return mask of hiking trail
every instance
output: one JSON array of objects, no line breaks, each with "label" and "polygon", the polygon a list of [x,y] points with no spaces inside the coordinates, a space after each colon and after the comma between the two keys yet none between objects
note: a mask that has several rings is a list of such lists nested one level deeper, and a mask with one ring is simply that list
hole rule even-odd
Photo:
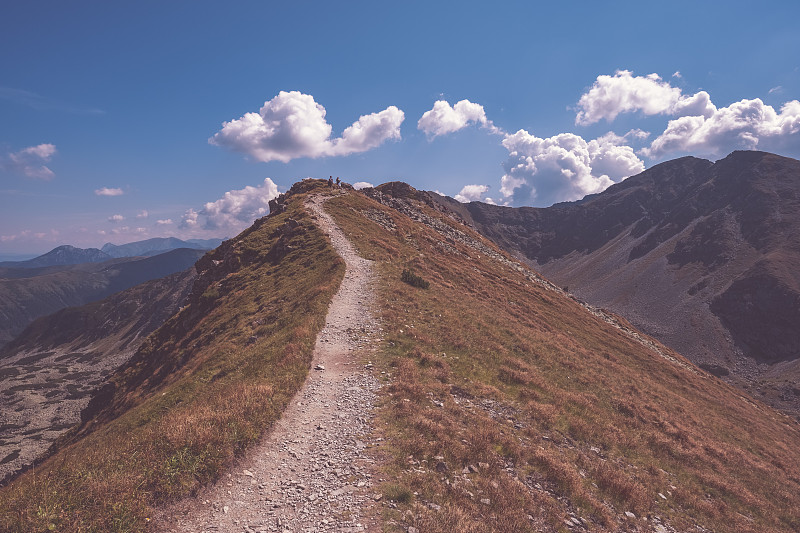
[{"label": "hiking trail", "polygon": [[380,385],[364,362],[381,330],[372,311],[373,302],[371,262],[358,256],[343,232],[323,209],[324,196],[316,195],[307,200],[306,207],[312,212],[316,223],[329,237],[334,247],[346,263],[345,276],[329,307],[324,327],[317,336],[309,376],[281,417],[256,445],[214,485],[203,489],[197,497],[184,500],[159,511],[153,521],[151,530],[163,533],[226,533],[331,531],[342,532],[370,531],[378,528],[362,512],[373,499],[374,489],[370,466],[374,461],[363,453],[370,430],[373,405]]}]

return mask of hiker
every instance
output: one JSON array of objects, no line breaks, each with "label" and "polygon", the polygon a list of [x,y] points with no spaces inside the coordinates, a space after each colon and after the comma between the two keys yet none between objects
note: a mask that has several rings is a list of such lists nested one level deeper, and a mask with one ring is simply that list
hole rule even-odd
[{"label": "hiker", "polygon": [[336,187],[339,188],[340,186],[341,181],[339,177],[337,175],[336,182]]},{"label": "hiker", "polygon": [[333,188],[333,184],[334,184],[332,176],[330,176],[328,182],[328,184],[329,188]]}]

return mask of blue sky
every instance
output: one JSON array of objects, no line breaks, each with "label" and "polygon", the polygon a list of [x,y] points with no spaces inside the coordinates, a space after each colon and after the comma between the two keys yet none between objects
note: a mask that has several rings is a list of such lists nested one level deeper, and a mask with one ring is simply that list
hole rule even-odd
[{"label": "blue sky", "polygon": [[0,35],[0,254],[37,254],[66,243],[87,247],[159,236],[199,237],[232,236],[265,211],[267,199],[303,177],[341,176],[345,181],[377,184],[396,179],[466,200],[479,199],[510,205],[547,205],[598,191],[660,161],[688,154],[717,159],[738,148],[755,148],[800,157],[800,8],[796,2],[574,2],[570,3],[500,2],[429,3],[331,2],[69,2],[32,0],[3,6]]}]

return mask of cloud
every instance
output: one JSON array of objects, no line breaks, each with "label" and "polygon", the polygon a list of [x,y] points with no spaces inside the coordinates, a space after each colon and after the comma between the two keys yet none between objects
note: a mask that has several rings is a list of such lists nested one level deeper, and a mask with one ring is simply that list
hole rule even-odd
[{"label": "cloud", "polygon": [[633,76],[631,71],[619,70],[613,76],[599,75],[591,88],[580,97],[575,123],[581,125],[589,125],[604,119],[611,122],[621,113],[640,111],[646,115],[694,116],[699,115],[708,117],[716,111],[707,92],[702,91],[690,96],[682,95],[681,88],[673,87],[656,74],[650,74],[646,76]]},{"label": "cloud", "polygon": [[418,129],[426,133],[430,138],[454,132],[473,124],[479,124],[493,133],[502,134],[501,130],[495,126],[486,116],[483,106],[465,99],[452,106],[447,101],[441,100],[436,101],[432,109],[425,112],[419,120],[417,125]]},{"label": "cloud", "polygon": [[768,94],[778,93],[779,94],[783,92],[783,87],[779,85],[770,89],[769,88]]},{"label": "cloud", "polygon": [[41,240],[46,239],[50,241],[54,241],[59,237],[60,232],[52,227],[48,232],[34,232],[29,229],[21,230],[18,234],[4,235],[0,235],[0,242],[9,242],[22,241]]},{"label": "cloud", "polygon": [[797,149],[800,144],[800,101],[795,100],[785,103],[778,114],[772,106],[757,98],[750,100],[742,100],[717,110],[710,116],[685,116],[669,121],[665,131],[654,140],[649,147],[639,151],[645,156],[655,158],[676,152],[689,152],[702,154],[723,155],[737,149],[778,151],[787,148]]},{"label": "cloud", "polygon": [[149,214],[147,210],[141,210],[135,217],[139,219],[148,218]]},{"label": "cloud", "polygon": [[480,201],[482,196],[489,191],[489,186],[473,184],[464,186],[458,194],[453,198],[460,202],[465,203],[475,201]]},{"label": "cloud", "polygon": [[172,219],[161,219],[157,220],[157,222],[158,225],[169,225],[173,224],[173,223]]},{"label": "cloud", "polygon": [[645,131],[638,128],[629,130],[623,137],[627,140],[632,138],[638,140],[643,140],[650,136],[650,132]]},{"label": "cloud", "polygon": [[181,222],[179,227],[184,228],[191,228],[195,227],[198,223],[198,212],[190,208],[183,214]]},{"label": "cloud", "polygon": [[191,209],[186,211],[179,226],[184,229],[197,227],[201,216],[203,220],[202,229],[207,230],[240,230],[249,225],[257,218],[269,213],[269,201],[278,196],[277,186],[270,178],[266,178],[260,187],[247,186],[242,189],[229,191],[216,201],[207,203],[198,211]]},{"label": "cloud", "polygon": [[19,151],[11,153],[5,158],[0,160],[0,166],[14,173],[23,175],[32,179],[51,180],[56,176],[53,171],[45,165],[57,151],[55,145],[46,143],[25,148]]},{"label": "cloud", "polygon": [[522,129],[515,133],[506,135],[502,143],[510,155],[503,165],[505,173],[501,179],[501,195],[510,203],[517,205],[550,205],[557,202],[579,199],[588,194],[601,192],[614,183],[644,170],[644,164],[635,154],[631,147],[623,144],[624,138],[611,133],[587,142],[580,136],[570,133],[564,133],[548,138],[540,138]]},{"label": "cloud", "polygon": [[39,111],[57,111],[78,114],[105,114],[103,110],[70,105],[46,98],[38,94],[25,90],[6,87],[0,87],[0,99],[9,101],[20,105],[24,105]]},{"label": "cloud", "polygon": [[294,91],[282,91],[271,100],[265,102],[258,113],[250,112],[238,119],[223,123],[222,129],[209,139],[209,143],[242,153],[262,162],[279,161],[286,163],[295,158],[306,157],[343,156],[370,150],[390,139],[400,139],[400,126],[404,119],[404,113],[393,105],[380,112],[362,116],[353,124],[344,130],[340,138],[331,139],[332,127],[325,119],[326,109],[315,101],[313,96]]},{"label": "cloud", "polygon": [[364,188],[372,188],[375,186],[371,183],[363,181],[361,181],[353,184],[353,188],[357,190],[360,190]]},{"label": "cloud", "polygon": [[672,77],[679,78],[679,79],[683,77],[679,70],[677,71],[672,74]]},{"label": "cloud", "polygon": [[119,214],[116,214],[111,216],[106,219],[110,222],[116,223],[120,222],[124,220],[123,216]]},{"label": "cloud", "polygon": [[94,190],[94,193],[99,196],[119,196],[124,194],[124,191],[120,188],[114,188],[102,187],[104,188]]},{"label": "cloud", "polygon": [[366,151],[378,146],[388,139],[401,139],[400,126],[404,119],[404,113],[395,106],[390,106],[386,110],[368,115],[361,116],[358,121],[344,130],[341,138],[332,140],[332,148],[329,155],[342,156]]}]

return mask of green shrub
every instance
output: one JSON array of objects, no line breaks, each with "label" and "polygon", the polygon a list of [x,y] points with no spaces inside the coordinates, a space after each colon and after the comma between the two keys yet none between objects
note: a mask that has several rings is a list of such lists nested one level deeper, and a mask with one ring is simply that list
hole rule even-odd
[{"label": "green shrub", "polygon": [[419,276],[412,271],[408,269],[404,269],[401,276],[402,281],[416,287],[424,289],[428,289],[430,285],[428,281]]}]

